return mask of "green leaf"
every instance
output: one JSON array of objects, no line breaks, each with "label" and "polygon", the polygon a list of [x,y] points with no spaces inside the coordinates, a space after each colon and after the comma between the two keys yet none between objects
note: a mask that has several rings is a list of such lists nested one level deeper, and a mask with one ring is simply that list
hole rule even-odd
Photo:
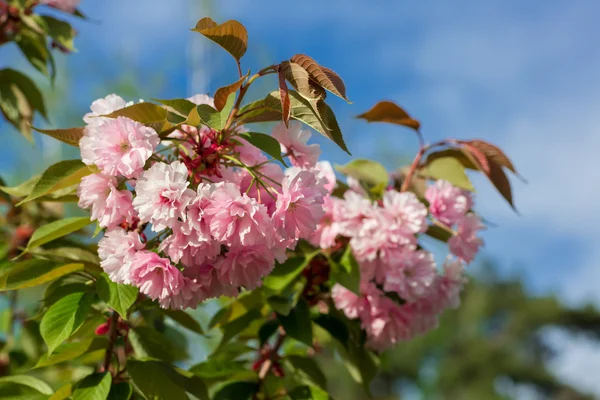
[{"label": "green leaf", "polygon": [[197,105],[189,100],[185,99],[174,99],[170,100],[164,99],[163,100],[159,99],[151,99],[166,106],[172,109],[182,116],[187,117],[190,113]]},{"label": "green leaf", "polygon": [[49,61],[52,67],[54,63],[51,55],[46,46],[45,38],[41,35],[36,33],[31,30],[24,30],[16,37],[15,41],[18,46],[31,65],[35,67],[38,71],[47,76],[53,78],[55,74],[54,68],[50,71],[48,68]]},{"label": "green leaf", "polygon": [[474,187],[465,173],[465,168],[460,161],[453,157],[438,157],[434,158],[428,158],[424,167],[421,171],[422,175],[432,179],[443,179],[448,181],[455,186],[471,191],[474,191]]},{"label": "green leaf", "polygon": [[80,342],[68,343],[64,343],[58,346],[50,356],[45,354],[41,356],[34,368],[39,368],[57,364],[59,363],[77,358],[87,353],[97,350],[106,348],[108,344],[108,338],[104,336],[99,336],[92,339],[85,340]]},{"label": "green leaf", "polygon": [[77,262],[92,265],[99,266],[99,259],[97,254],[92,252],[91,251],[76,247],[59,247],[57,248],[45,249],[39,248],[32,250],[31,254],[53,261],[62,262]]},{"label": "green leaf", "polygon": [[58,43],[65,48],[70,51],[75,51],[74,43],[74,38],[76,34],[75,30],[68,22],[62,21],[52,17],[48,16],[40,16],[38,20],[42,20],[49,35],[53,39]]},{"label": "green leaf", "polygon": [[242,136],[251,144],[259,149],[263,151],[286,166],[287,166],[285,162],[282,157],[280,143],[276,139],[269,135],[261,133],[253,132],[246,132],[239,134]]},{"label": "green leaf", "polygon": [[292,299],[282,296],[275,295],[277,296],[270,296],[267,300],[270,307],[276,312],[284,316],[288,316],[293,306]]},{"label": "green leaf", "polygon": [[198,105],[196,109],[202,123],[205,124],[215,130],[220,131],[223,129],[229,117],[229,115],[233,107],[235,100],[235,92],[230,94],[228,98],[226,103],[221,111],[218,111],[214,108],[209,105],[205,104]]},{"label": "green leaf", "polygon": [[222,387],[214,396],[214,400],[247,400],[252,398],[259,390],[259,385],[255,382],[250,382],[240,381],[236,382],[230,383]]},{"label": "green leaf", "polygon": [[78,330],[86,319],[91,308],[94,296],[88,293],[80,293],[72,293],[58,301],[50,307],[43,317],[40,326],[40,332],[48,347],[48,354],[50,354],[63,342]]},{"label": "green leaf", "polygon": [[43,245],[56,239],[77,231],[83,228],[91,223],[88,217],[70,217],[72,218],[61,219],[42,226],[35,231],[30,239],[26,251]]},{"label": "green leaf", "polygon": [[327,384],[327,380],[324,374],[321,370],[319,366],[313,358],[311,358],[295,355],[286,356],[286,360],[290,362],[293,367],[297,372],[305,375],[308,379],[322,388],[326,389]]},{"label": "green leaf", "polygon": [[181,310],[161,309],[161,312],[182,326],[188,329],[203,336],[204,332],[199,322],[186,312]]},{"label": "green leaf", "polygon": [[152,328],[144,326],[137,326],[139,327],[132,328],[129,333],[129,339],[137,357],[138,358],[144,358],[148,357],[171,362],[175,361],[176,355],[176,351],[173,345],[167,337],[158,331]]},{"label": "green leaf", "polygon": [[346,175],[373,186],[382,188],[383,191],[387,186],[390,180],[389,175],[384,166],[375,161],[364,159],[356,159],[343,166],[336,166],[337,170]]},{"label": "green leaf", "polygon": [[[291,117],[306,124],[330,139],[338,145],[341,149],[350,154],[345,143],[339,126],[331,108],[322,100],[316,101],[310,101],[301,96],[298,92],[290,90],[289,95],[291,107]],[[271,121],[276,121],[282,118],[281,100],[279,91],[273,91],[265,99],[260,102],[256,102],[241,109],[240,114],[244,113],[239,119],[245,123]]]},{"label": "green leaf", "polygon": [[452,230],[450,228],[446,227],[445,228],[439,225],[430,225],[425,233],[425,234],[429,236],[445,243],[453,236]]},{"label": "green leaf", "polygon": [[24,197],[29,195],[41,177],[40,175],[37,175],[24,182],[18,185],[13,187],[1,186],[0,188],[3,192],[15,197]]},{"label": "green leaf", "polygon": [[110,372],[106,371],[107,372],[93,374],[86,377],[77,383],[73,395],[73,400],[106,400],[111,389],[112,377]]},{"label": "green leaf", "polygon": [[239,61],[245,53],[247,48],[248,35],[244,26],[240,23],[238,21],[232,20],[227,21],[222,24],[218,24],[210,18],[204,18],[197,22],[196,27],[192,30],[200,33],[209,39],[218,44],[228,52],[239,62]]},{"label": "green leaf", "polygon": [[119,284],[112,282],[106,273],[102,273],[96,283],[96,288],[99,298],[118,313],[126,321],[129,309],[135,302],[139,293],[139,289],[131,285]]},{"label": "green leaf", "polygon": [[279,324],[277,320],[270,320],[266,322],[260,327],[258,334],[260,346],[262,347],[263,344],[268,341],[277,330],[279,326]]},{"label": "green leaf", "polygon": [[167,115],[167,111],[165,108],[155,104],[146,102],[140,102],[115,111],[102,117],[114,118],[120,117],[126,117],[143,124],[152,124],[166,121]]},{"label": "green leaf", "polygon": [[31,127],[36,131],[46,135],[54,138],[64,143],[77,147],[79,146],[79,141],[83,136],[85,128],[81,127],[72,128],[58,129],[50,130]]},{"label": "green leaf", "polygon": [[227,343],[238,334],[248,327],[253,321],[261,317],[261,313],[256,309],[251,309],[246,313],[239,317],[226,324],[223,328],[223,335],[219,344],[219,345],[213,354],[217,354],[223,347]]},{"label": "green leaf", "polygon": [[348,246],[338,263],[330,259],[331,269],[330,278],[331,280],[340,284],[355,293],[359,295],[360,287],[360,268],[352,253],[352,248]]},{"label": "green leaf", "polygon": [[70,398],[72,394],[72,384],[69,383],[59,388],[49,399],[50,400],[66,400]]},{"label": "green leaf", "polygon": [[310,254],[305,257],[299,256],[289,258],[282,264],[277,263],[273,271],[263,279],[263,286],[277,292],[281,292],[293,282],[302,272],[308,264],[320,251],[313,252],[315,253]]},{"label": "green leaf", "polygon": [[43,196],[79,183],[82,177],[90,174],[91,170],[80,160],[65,160],[51,166],[45,171],[37,182],[29,196],[22,201],[18,205],[39,198]]},{"label": "green leaf", "polygon": [[132,386],[127,382],[121,382],[112,385],[110,391],[106,400],[128,400],[132,397],[133,390]]},{"label": "green leaf", "polygon": [[363,385],[367,389],[369,388],[369,384],[377,373],[379,364],[375,355],[364,347],[364,346],[354,342],[349,342],[348,346],[345,350],[341,349],[340,353],[343,359],[345,365],[351,375],[356,382]]},{"label": "green leaf", "polygon": [[343,346],[347,346],[348,342],[350,338],[350,334],[347,327],[342,320],[330,314],[321,314],[312,320],[328,332],[331,336],[333,338],[339,341]]},{"label": "green leaf", "polygon": [[227,378],[237,373],[244,372],[247,370],[243,362],[228,360],[210,359],[206,361],[195,365],[190,368],[190,372],[201,378],[209,380],[215,380]]},{"label": "green leaf", "polygon": [[185,400],[189,399],[182,387],[173,381],[169,375],[165,371],[165,366],[161,362],[152,360],[146,361],[130,360],[129,359],[127,365],[128,372],[133,383],[142,394],[149,400],[162,400],[166,399],[173,400]]},{"label": "green leaf", "polygon": [[305,301],[302,300],[297,303],[296,307],[292,310],[288,316],[286,316],[279,314],[277,316],[287,335],[311,347],[313,341],[312,326],[310,316],[309,307]]},{"label": "green leaf", "polygon": [[47,260],[32,259],[11,264],[10,267],[0,272],[0,291],[14,290],[32,287],[54,280],[62,276],[84,269],[84,265],[80,263],[75,263],[65,264],[53,262]]},{"label": "green leaf", "polygon": [[13,376],[0,377],[0,385],[8,384],[9,383],[29,387],[33,389],[42,394],[50,396],[55,392],[52,389],[48,384],[41,380],[37,378],[31,376],[25,375],[11,375]]},{"label": "green leaf", "polygon": [[328,393],[322,389],[316,386],[310,385],[302,385],[304,386],[299,386],[290,391],[289,395],[292,400],[326,400],[330,399]]}]

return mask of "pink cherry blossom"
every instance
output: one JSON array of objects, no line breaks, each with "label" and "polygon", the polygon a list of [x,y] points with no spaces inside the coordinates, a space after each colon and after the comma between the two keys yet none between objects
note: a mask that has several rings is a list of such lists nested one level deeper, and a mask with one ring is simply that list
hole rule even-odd
[{"label": "pink cherry blossom", "polygon": [[202,301],[206,299],[204,291],[202,290],[202,286],[194,279],[183,276],[181,284],[177,293],[159,298],[159,303],[162,308],[169,309],[178,309],[182,310],[188,308],[196,309],[197,305]]},{"label": "pink cherry blossom", "polygon": [[142,170],[144,165],[160,142],[158,135],[155,130],[125,117],[119,117],[115,119],[107,119],[99,125],[88,125],[84,131],[84,135],[79,142],[82,160],[86,165],[96,165],[103,173],[114,176],[122,175],[128,178],[137,177]]},{"label": "pink cherry blossom", "polygon": [[222,182],[214,185],[214,189],[212,193],[210,203],[204,210],[204,214],[209,222],[210,231],[214,238],[222,243],[230,246],[239,245],[245,245],[265,244],[269,247],[273,244],[274,236],[274,230],[265,206],[245,194],[241,194],[239,187],[232,183]]},{"label": "pink cherry blossom", "polygon": [[65,12],[71,13],[75,12],[75,11],[79,4],[81,0],[42,0],[41,3],[56,8]]},{"label": "pink cherry blossom", "polygon": [[292,179],[285,177],[282,183],[282,192],[277,199],[277,207],[273,217],[275,225],[281,235],[291,239],[307,238],[311,236],[315,230],[318,223],[324,214],[323,207],[324,198],[326,191],[322,181],[318,181],[315,173],[307,171],[301,171]]},{"label": "pink cherry blossom", "polygon": [[136,253],[145,247],[141,242],[139,236],[136,232],[127,232],[123,229],[119,227],[106,232],[98,244],[98,253],[100,260],[100,264],[103,269],[109,276],[112,281],[119,283],[131,283],[130,272],[131,260]]},{"label": "pink cherry blossom", "polygon": [[414,234],[424,232],[427,228],[426,218],[427,216],[427,208],[418,199],[414,193],[410,192],[400,192],[393,190],[388,190],[383,197],[383,208],[388,216],[395,219],[400,228]]},{"label": "pink cherry blossom", "polygon": [[189,182],[187,181],[188,173],[187,169],[183,163],[176,161],[170,164],[158,162],[142,173],[136,184],[136,196],[133,201],[133,205],[138,213],[141,222],[151,222],[153,230],[157,232],[175,224],[179,220],[186,221],[186,208],[195,196],[194,191],[188,188]]},{"label": "pink cherry blossom", "polygon": [[320,161],[316,163],[314,170],[315,169],[317,171],[317,175],[320,179],[324,180],[323,184],[328,193],[331,194],[336,186],[336,176],[333,167],[330,162],[326,161]]},{"label": "pink cherry blossom", "polygon": [[135,216],[135,212],[132,205],[132,195],[130,191],[126,190],[119,190],[116,188],[117,182],[116,178],[102,174],[93,174],[82,178],[78,190],[79,201],[78,206],[85,209],[91,209],[91,220],[97,220],[100,227],[111,229],[119,225],[123,222],[132,223]]},{"label": "pink cherry blossom", "polygon": [[344,201],[336,197],[326,196],[324,199],[323,209],[325,213],[314,232],[310,238],[310,243],[323,249],[327,249],[334,246],[337,237],[341,234],[342,230],[339,221],[343,218],[344,212]]},{"label": "pink cherry blossom", "polygon": [[485,229],[479,217],[472,213],[470,213],[458,220],[457,225],[457,234],[450,238],[448,241],[450,251],[462,261],[468,264],[474,259],[479,249],[484,243],[482,239],[476,236],[479,231]]},{"label": "pink cherry blossom", "polygon": [[[267,187],[257,184],[253,176],[246,170],[242,170],[238,172],[240,191],[249,197],[255,199],[266,207],[269,215],[272,215],[275,210],[277,193],[273,187],[278,187],[282,182],[284,175],[283,171],[279,165],[271,163],[260,166],[256,170],[260,175],[262,180]],[[228,180],[235,182],[235,178],[230,177]]]},{"label": "pink cherry blossom", "polygon": [[253,289],[261,285],[261,278],[271,272],[274,266],[274,257],[267,246],[263,245],[251,245],[249,246],[235,246],[231,247],[223,259],[215,264],[220,281],[225,285],[229,284],[235,287],[242,286],[249,290]]},{"label": "pink cherry blossom", "polygon": [[134,103],[128,103],[121,97],[115,94],[110,94],[105,97],[94,101],[90,106],[91,112],[84,115],[83,119],[86,124],[91,125],[98,125],[111,118],[101,117],[100,116],[109,114],[120,109],[124,108]]},{"label": "pink cherry blossom", "polygon": [[331,295],[336,308],[344,312],[345,315],[350,319],[355,319],[362,315],[365,305],[365,301],[359,296],[353,292],[341,285],[336,283],[332,288]]},{"label": "pink cherry blossom", "polygon": [[139,251],[131,258],[130,275],[132,284],[139,287],[141,293],[145,294],[155,300],[159,299],[164,301],[166,298],[177,295],[183,286],[184,282],[183,276],[179,270],[172,265],[168,259],[162,258],[156,253],[148,251]]},{"label": "pink cherry blossom", "polygon": [[433,185],[428,187],[425,193],[425,197],[429,203],[429,210],[434,218],[449,226],[453,225],[469,211],[473,207],[471,195],[468,191],[457,188],[447,181],[443,180],[439,180]]},{"label": "pink cherry blossom", "polygon": [[307,145],[307,143],[311,135],[310,131],[306,130],[302,130],[301,124],[295,121],[289,123],[289,130],[283,123],[279,123],[272,131],[272,136],[280,142],[282,153],[289,153],[290,160],[292,165],[307,168],[314,167],[321,153],[320,145],[316,144]]},{"label": "pink cherry blossom", "polygon": [[427,294],[438,274],[434,258],[431,253],[421,250],[415,251],[405,251],[402,257],[398,259],[396,264],[390,264],[386,269],[386,273],[383,279],[383,289],[388,292],[395,292],[399,294],[401,298],[409,301],[413,301]]}]

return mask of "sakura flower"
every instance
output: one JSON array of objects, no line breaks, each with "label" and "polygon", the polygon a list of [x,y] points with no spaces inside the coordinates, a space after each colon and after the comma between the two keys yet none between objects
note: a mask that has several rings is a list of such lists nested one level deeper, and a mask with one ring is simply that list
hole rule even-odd
[{"label": "sakura flower", "polygon": [[438,275],[433,255],[425,251],[419,250],[417,251],[405,251],[403,255],[394,266],[392,263],[388,267],[384,279],[383,289],[387,292],[396,292],[405,300],[413,301],[427,294],[435,279]]},{"label": "sakura flower", "polygon": [[344,214],[344,203],[342,199],[330,196],[325,196],[323,205],[324,215],[321,219],[315,231],[311,234],[310,241],[313,245],[317,246],[323,249],[327,249],[334,246],[336,239],[341,233],[341,227],[339,222]]},{"label": "sakura flower", "polygon": [[235,246],[231,247],[225,257],[220,261],[215,264],[220,281],[224,284],[228,284],[237,287],[241,286],[250,290],[260,286],[262,277],[270,273],[274,266],[274,258],[267,246],[263,245],[252,245],[250,246]]},{"label": "sakura flower", "polygon": [[222,243],[230,246],[237,245],[245,245],[265,244],[270,247],[274,239],[274,231],[265,206],[245,194],[241,194],[239,188],[234,183],[222,182],[214,185],[210,203],[204,210],[204,214],[209,222],[210,231],[214,238]]},{"label": "sakura flower", "polygon": [[130,274],[131,260],[136,253],[145,247],[141,242],[139,236],[136,232],[127,232],[121,228],[115,228],[106,232],[98,244],[98,253],[100,260],[100,265],[109,276],[111,280],[117,283],[131,283]]},{"label": "sakura flower", "polygon": [[336,308],[344,312],[347,318],[352,319],[358,318],[362,313],[366,303],[358,295],[341,285],[337,283],[332,287],[331,294]]},{"label": "sakura flower", "polygon": [[394,190],[390,190],[385,193],[383,197],[383,207],[387,215],[395,219],[401,229],[414,234],[424,232],[427,228],[426,220],[427,214],[427,209],[418,199],[414,193],[410,192],[399,192]]},{"label": "sakura flower", "polygon": [[458,220],[457,227],[457,234],[450,238],[448,241],[450,251],[462,261],[468,264],[474,259],[479,249],[484,243],[482,239],[476,236],[479,231],[485,229],[485,227],[477,215],[470,213]]},{"label": "sakura flower", "polygon": [[117,182],[116,178],[102,174],[93,174],[82,178],[78,191],[79,200],[78,205],[84,209],[91,209],[91,220],[97,220],[99,225],[104,228],[112,229],[123,222],[132,223],[135,213],[132,204],[132,194],[127,190],[119,190],[116,188]]},{"label": "sakura flower", "polygon": [[292,165],[307,168],[314,167],[321,153],[320,145],[316,144],[307,145],[307,142],[311,135],[310,131],[306,130],[302,130],[300,123],[294,121],[289,123],[289,130],[283,123],[279,123],[272,131],[272,136],[280,142],[282,152],[291,154],[289,155]]},{"label": "sakura flower", "polygon": [[194,191],[188,188],[189,183],[187,179],[188,173],[187,168],[179,160],[170,164],[157,163],[142,173],[136,184],[136,196],[133,201],[133,205],[139,216],[141,222],[151,222],[153,230],[157,232],[175,224],[180,219],[186,221],[186,208],[195,195]]},{"label": "sakura flower", "polygon": [[443,180],[439,180],[433,185],[428,187],[425,193],[425,197],[430,204],[429,209],[433,217],[445,224],[449,226],[453,225],[473,207],[471,195],[468,191],[457,188],[447,181]]},{"label": "sakura flower", "polygon": [[336,176],[333,168],[330,162],[326,161],[320,161],[315,164],[315,169],[317,172],[317,176],[322,180],[324,180],[323,184],[328,193],[331,194],[336,186]]},{"label": "sakura flower", "polygon": [[160,298],[159,299],[159,303],[162,308],[169,309],[178,309],[182,310],[188,308],[196,309],[197,305],[206,298],[202,289],[202,287],[195,279],[191,279],[184,276],[183,277],[178,293]]},{"label": "sakura flower", "polygon": [[107,119],[99,125],[88,125],[84,131],[84,135],[79,142],[82,160],[86,165],[96,165],[103,173],[114,176],[122,175],[128,178],[137,177],[161,140],[155,130],[125,117],[119,117],[115,119]]},{"label": "sakura flower", "polygon": [[300,171],[292,180],[288,177],[284,178],[282,185],[282,193],[278,196],[276,212],[273,215],[273,220],[280,235],[295,239],[304,238],[308,238],[315,231],[317,224],[324,215],[323,207],[324,197],[326,193],[323,183],[318,181],[315,173],[307,171]]},{"label": "sakura flower", "polygon": [[109,114],[113,112],[126,107],[133,103],[128,103],[121,97],[115,94],[110,94],[103,98],[95,100],[90,106],[91,112],[84,115],[83,119],[86,124],[91,125],[99,125],[110,118],[100,116]]},{"label": "sakura flower", "polygon": [[132,284],[140,288],[140,292],[147,295],[154,300],[159,299],[163,301],[167,298],[178,294],[184,284],[183,276],[179,270],[172,265],[168,259],[162,258],[155,252],[145,251],[138,251],[131,259],[130,274]]}]

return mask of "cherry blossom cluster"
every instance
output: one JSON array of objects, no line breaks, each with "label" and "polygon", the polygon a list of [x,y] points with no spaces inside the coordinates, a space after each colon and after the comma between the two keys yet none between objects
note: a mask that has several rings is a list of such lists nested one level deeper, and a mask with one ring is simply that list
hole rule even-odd
[{"label": "cherry blossom cluster", "polygon": [[[325,249],[333,247],[340,236],[346,238],[360,267],[361,282],[359,295],[338,284],[333,287],[332,294],[335,306],[351,319],[359,319],[367,334],[367,345],[376,350],[383,350],[400,341],[407,340],[436,326],[439,314],[446,309],[458,306],[460,291],[464,283],[463,271],[465,265],[471,262],[484,242],[476,234],[484,227],[480,220],[471,210],[473,203],[470,193],[455,187],[446,181],[439,180],[425,191],[426,206],[413,192],[399,192],[393,189],[386,191],[380,201],[374,202],[367,197],[360,186],[350,180],[351,189],[344,194],[344,198],[327,197],[324,203],[326,214],[311,239],[313,243]],[[418,236],[424,233],[432,223],[454,233],[448,242],[450,254],[439,273],[433,254],[419,247]]]},{"label": "cherry blossom cluster", "polygon": [[[85,164],[96,167],[98,172],[83,178],[78,189],[79,207],[91,210],[91,216],[106,233],[97,246],[102,267],[113,281],[137,286],[142,293],[159,302],[162,307],[180,309],[195,306],[204,299],[221,295],[236,295],[240,288],[253,289],[260,285],[262,277],[272,270],[276,261],[285,262],[287,249],[294,249],[298,240],[311,236],[324,214],[323,204],[336,180],[330,164],[317,162],[320,152],[319,146],[307,144],[310,133],[291,123],[289,129],[282,124],[277,126],[272,134],[281,144],[281,149],[294,167],[285,171],[242,137],[243,127],[219,132],[205,126],[183,126],[161,139],[154,129],[126,117],[109,118],[105,116],[128,105],[122,98],[114,94],[94,102],[84,120],[87,124],[80,142],[81,157]],[[212,99],[204,94],[188,99],[197,104],[214,104]]]}]

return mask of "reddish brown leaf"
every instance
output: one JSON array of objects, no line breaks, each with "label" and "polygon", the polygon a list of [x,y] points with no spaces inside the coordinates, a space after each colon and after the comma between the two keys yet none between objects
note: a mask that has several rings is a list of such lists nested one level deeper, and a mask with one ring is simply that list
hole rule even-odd
[{"label": "reddish brown leaf", "polygon": [[490,173],[490,168],[488,160],[485,154],[477,148],[469,144],[465,143],[463,146],[463,151],[470,153],[479,168],[478,169],[483,172],[487,175]]},{"label": "reddish brown leaf", "polygon": [[310,100],[315,99],[322,99],[326,97],[326,93],[324,89],[316,83],[310,79],[309,74],[305,69],[298,64],[288,61],[283,61],[279,67],[280,75],[283,75],[297,91],[299,93],[304,97]]},{"label": "reddish brown leaf", "polygon": [[227,21],[219,25],[209,18],[203,18],[197,23],[196,28],[192,29],[192,30],[200,33],[218,44],[226,50],[238,61],[239,61],[246,51],[247,47],[248,34],[244,26],[240,23],[238,21],[232,20]]},{"label": "reddish brown leaf", "polygon": [[511,206],[512,208],[516,210],[513,203],[512,192],[511,186],[507,176],[501,166],[491,159],[488,158],[490,168],[490,172],[488,178],[498,191],[507,201]]},{"label": "reddish brown leaf", "polygon": [[231,84],[224,87],[219,88],[215,93],[214,100],[215,108],[219,111],[221,111],[225,105],[230,94],[235,92],[240,89],[244,82],[247,77],[247,75],[241,78],[237,81]]},{"label": "reddish brown leaf", "polygon": [[494,145],[488,142],[481,140],[473,140],[469,141],[465,141],[464,143],[474,147],[481,151],[488,159],[492,160],[501,166],[508,168],[512,173],[518,174],[514,166],[511,161],[508,157],[501,149]]},{"label": "reddish brown leaf", "polygon": [[349,101],[346,95],[346,90],[342,80],[336,73],[329,69],[322,67],[314,60],[310,57],[302,54],[298,54],[291,57],[290,61],[299,65],[308,72],[310,78],[323,88],[340,97],[349,102]]},{"label": "reddish brown leaf", "polygon": [[278,72],[279,89],[281,106],[282,112],[282,119],[286,127],[288,127],[289,121],[291,114],[291,105],[288,90],[287,84],[286,83],[285,72],[280,69]]},{"label": "reddish brown leaf", "polygon": [[406,111],[396,104],[390,101],[381,101],[368,111],[357,116],[357,118],[365,119],[369,122],[385,122],[405,126],[418,131],[420,127],[420,122],[412,118]]},{"label": "reddish brown leaf", "polygon": [[68,144],[72,146],[79,147],[79,140],[83,137],[84,127],[61,129],[49,130],[41,129],[33,127],[33,129],[39,132],[52,137],[58,140]]}]

